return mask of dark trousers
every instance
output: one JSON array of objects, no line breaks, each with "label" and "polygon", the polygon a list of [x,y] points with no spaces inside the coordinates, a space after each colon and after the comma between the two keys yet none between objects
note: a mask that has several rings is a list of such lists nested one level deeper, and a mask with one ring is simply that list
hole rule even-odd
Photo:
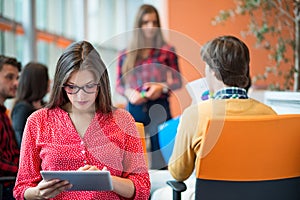
[{"label": "dark trousers", "polygon": [[135,121],[143,123],[145,127],[146,136],[150,137],[151,151],[147,153],[151,153],[152,162],[151,169],[164,169],[167,165],[164,160],[161,153],[159,144],[158,133],[158,126],[163,123],[170,119],[171,119],[170,107],[168,99],[164,98],[165,99],[160,99],[153,101],[148,101],[147,103],[140,105],[134,105],[129,103],[127,106],[127,109],[131,114],[134,117]]},{"label": "dark trousers", "polygon": [[[2,188],[2,200],[15,200],[15,198],[13,196],[13,192],[14,184],[9,184],[8,186],[4,186],[4,184],[1,184]],[[1,196],[0,198],[1,200]]]}]

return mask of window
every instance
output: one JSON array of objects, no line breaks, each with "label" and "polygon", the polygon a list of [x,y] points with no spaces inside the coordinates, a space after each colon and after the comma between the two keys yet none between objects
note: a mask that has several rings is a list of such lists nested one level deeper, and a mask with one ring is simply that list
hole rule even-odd
[{"label": "window", "polygon": [[129,38],[122,37],[122,41],[114,41],[115,37],[122,34],[127,31],[132,30],[134,22],[135,15],[140,5],[144,3],[154,4],[159,11],[164,8],[165,1],[155,0],[150,1],[144,0],[79,0],[0,0],[0,54],[17,57],[17,59],[21,61],[23,65],[32,60],[40,62],[48,66],[50,78],[53,78],[57,60],[63,51],[70,43],[80,40],[89,40],[99,51],[108,69],[110,77],[114,101],[120,101],[119,97],[114,98],[114,91],[116,75],[116,62],[117,52],[126,46]]}]

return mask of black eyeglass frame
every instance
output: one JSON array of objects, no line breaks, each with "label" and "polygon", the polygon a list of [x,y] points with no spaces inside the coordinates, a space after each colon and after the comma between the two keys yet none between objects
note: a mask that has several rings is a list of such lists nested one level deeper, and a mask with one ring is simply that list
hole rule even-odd
[{"label": "black eyeglass frame", "polygon": [[[65,84],[61,87],[63,87],[66,93],[71,94],[76,94],[81,90],[82,90],[86,93],[88,94],[92,94],[97,92],[97,90],[96,91],[92,92],[89,92],[85,90],[86,85],[87,86],[92,86],[90,85],[94,86],[98,86],[97,87],[98,90],[98,87],[101,85],[99,84],[96,83],[92,84],[87,84],[83,86],[80,87],[80,86],[68,84]],[[73,87],[75,89],[76,87],[76,92],[69,92],[64,88],[67,87]]]}]

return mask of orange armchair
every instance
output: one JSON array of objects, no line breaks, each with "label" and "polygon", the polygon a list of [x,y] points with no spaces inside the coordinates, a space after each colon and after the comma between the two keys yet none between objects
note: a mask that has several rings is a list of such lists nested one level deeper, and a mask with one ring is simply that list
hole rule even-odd
[{"label": "orange armchair", "polygon": [[[195,195],[196,199],[206,200],[210,199],[235,200],[254,200],[264,200],[268,199],[277,200],[287,199],[292,200],[300,199],[300,114],[288,114],[290,115],[262,116],[227,117],[224,119],[216,119],[210,120],[207,129],[202,146],[200,163],[196,169],[196,182]],[[180,200],[180,194],[173,191],[173,195]],[[168,184],[174,186],[171,180]]]},{"label": "orange armchair", "polygon": [[142,144],[144,153],[144,158],[147,165],[148,165],[147,147],[146,142],[145,136],[145,132],[143,123],[137,122],[135,122],[136,127],[138,132],[141,139]]}]

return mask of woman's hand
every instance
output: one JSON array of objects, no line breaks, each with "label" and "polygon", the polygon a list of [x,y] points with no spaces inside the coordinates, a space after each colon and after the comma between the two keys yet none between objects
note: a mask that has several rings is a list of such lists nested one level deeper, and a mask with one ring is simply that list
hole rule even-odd
[{"label": "woman's hand", "polygon": [[54,179],[47,181],[43,180],[35,187],[29,188],[25,191],[24,196],[24,198],[28,200],[33,199],[48,199],[56,197],[57,195],[66,190],[71,188],[72,186],[72,184],[71,184],[67,181],[66,180],[62,181],[58,179]]},{"label": "woman's hand", "polygon": [[[135,188],[133,182],[129,179],[116,176],[110,176],[112,177],[113,191],[119,195],[120,195],[126,198],[131,198],[134,196]],[[86,165],[84,166],[79,168],[78,171],[99,171],[99,168],[95,167],[97,166],[90,165]],[[107,167],[103,167],[102,171],[107,171]]]},{"label": "woman's hand", "polygon": [[164,85],[160,83],[150,82],[148,82],[143,85],[146,89],[147,87],[147,91],[145,95],[147,99],[154,100],[158,99],[162,94],[163,93],[163,89]]},{"label": "woman's hand", "polygon": [[142,93],[136,90],[132,89],[126,89],[125,94],[125,95],[130,103],[135,105],[139,105],[143,103],[147,102],[147,98],[144,98],[147,96],[143,96]]},{"label": "woman's hand", "polygon": [[96,166],[92,165],[86,165],[84,166],[79,168],[78,171],[100,171]]}]

